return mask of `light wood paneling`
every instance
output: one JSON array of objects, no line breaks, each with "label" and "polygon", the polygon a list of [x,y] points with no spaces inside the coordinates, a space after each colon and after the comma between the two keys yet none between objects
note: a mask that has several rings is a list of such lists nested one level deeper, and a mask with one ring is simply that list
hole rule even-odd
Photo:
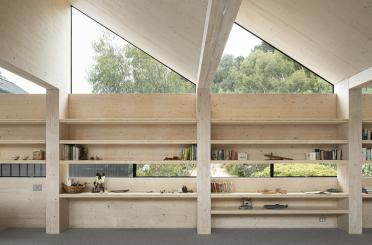
[{"label": "light wood paneling", "polygon": [[0,99],[0,120],[6,119],[11,120],[15,120],[19,119],[20,121],[28,119],[32,119],[45,120],[45,110],[46,106],[45,95],[38,95],[32,94],[34,95],[26,94],[19,95],[13,94],[1,94]]},{"label": "light wood paneling", "polygon": [[[1,194],[0,203],[0,227],[3,228],[45,228],[45,211],[46,205],[45,178],[4,178],[4,177],[0,179],[0,196]],[[33,185],[42,185],[42,191],[33,192]]]},{"label": "light wood paneling", "polygon": [[307,119],[316,118],[318,119],[337,118],[336,111],[336,95],[332,94],[311,94],[307,95],[299,94],[221,94],[217,95],[212,95],[212,119],[239,120],[248,119],[286,119],[290,118],[295,119]]},{"label": "light wood paneling", "polygon": [[106,94],[92,95],[81,95],[73,94],[69,96],[69,118],[80,118],[84,119],[93,118],[154,118],[158,120],[162,118],[196,118],[195,110],[196,106],[195,101],[195,94],[114,94],[104,95]]},{"label": "light wood paneling", "polygon": [[362,117],[363,119],[372,120],[372,94],[362,94]]}]

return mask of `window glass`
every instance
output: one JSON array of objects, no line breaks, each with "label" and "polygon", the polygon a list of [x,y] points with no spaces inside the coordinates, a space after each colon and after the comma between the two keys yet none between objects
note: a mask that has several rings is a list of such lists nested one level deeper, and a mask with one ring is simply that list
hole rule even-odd
[{"label": "window glass", "polygon": [[133,175],[133,169],[132,165],[126,164],[74,164],[69,166],[69,176],[73,178],[74,177],[88,177],[88,178],[97,176],[96,175],[96,173],[104,173],[106,177],[132,177]]},{"label": "window glass", "polygon": [[142,165],[136,165],[136,176],[139,177],[189,177],[196,176],[196,165],[194,164],[158,164],[160,165],[154,164],[149,165],[145,164],[140,164]]},{"label": "window glass", "polygon": [[45,88],[42,87],[19,76],[7,70],[0,67],[0,94],[2,93],[15,94],[45,94],[46,92]]}]

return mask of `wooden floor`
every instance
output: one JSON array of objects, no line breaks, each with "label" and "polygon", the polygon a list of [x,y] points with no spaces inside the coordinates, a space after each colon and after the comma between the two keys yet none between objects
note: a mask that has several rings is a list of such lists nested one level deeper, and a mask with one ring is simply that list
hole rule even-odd
[{"label": "wooden floor", "polygon": [[356,245],[368,245],[372,244],[372,229],[365,230],[363,235],[351,235],[336,229],[215,229],[211,236],[203,235],[197,235],[193,229],[71,229],[59,235],[48,235],[41,229],[6,229],[0,231],[0,245],[44,245],[48,244],[69,245],[73,244],[86,245],[96,245],[107,244],[114,245],[118,244],[143,245],[175,245],[201,244],[206,245],[212,244],[217,245],[228,244],[241,245],[239,244],[269,245],[273,244],[278,245],[317,245],[328,244],[347,245],[351,244]]}]

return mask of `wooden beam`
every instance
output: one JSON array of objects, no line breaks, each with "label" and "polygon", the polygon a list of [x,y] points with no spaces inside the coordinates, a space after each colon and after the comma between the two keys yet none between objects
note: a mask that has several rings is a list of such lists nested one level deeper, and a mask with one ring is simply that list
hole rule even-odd
[{"label": "wooden beam", "polygon": [[349,89],[358,88],[366,87],[372,85],[372,67],[369,68],[349,78]]},{"label": "wooden beam", "polygon": [[197,79],[198,87],[205,88],[210,87],[213,79],[216,72],[225,47],[228,38],[232,27],[237,15],[242,0],[209,0],[206,14],[202,46]]},{"label": "wooden beam", "polygon": [[211,192],[210,185],[211,181],[210,170],[211,134],[211,107],[210,88],[198,88],[197,91],[197,194],[198,192],[197,201],[197,230],[198,234],[211,234]]}]

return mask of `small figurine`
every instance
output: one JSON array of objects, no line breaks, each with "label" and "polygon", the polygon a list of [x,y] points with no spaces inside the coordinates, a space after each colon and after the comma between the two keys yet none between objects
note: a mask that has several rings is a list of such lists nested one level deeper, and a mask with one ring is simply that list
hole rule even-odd
[{"label": "small figurine", "polygon": [[95,160],[102,160],[104,159],[96,155]]},{"label": "small figurine", "polygon": [[93,184],[94,186],[92,190],[93,193],[100,193],[105,191],[104,185],[105,179],[105,175],[103,172],[102,175],[99,173],[97,173],[95,179],[94,183]]},{"label": "small figurine", "polygon": [[183,194],[184,193],[188,193],[188,189],[187,186],[183,186],[182,189]]},{"label": "small figurine", "polygon": [[239,209],[244,210],[252,209],[253,207],[251,199],[245,199],[244,198],[243,203],[239,208]]},{"label": "small figurine", "polygon": [[23,156],[23,160],[28,160],[29,156],[25,156],[24,158]]}]

